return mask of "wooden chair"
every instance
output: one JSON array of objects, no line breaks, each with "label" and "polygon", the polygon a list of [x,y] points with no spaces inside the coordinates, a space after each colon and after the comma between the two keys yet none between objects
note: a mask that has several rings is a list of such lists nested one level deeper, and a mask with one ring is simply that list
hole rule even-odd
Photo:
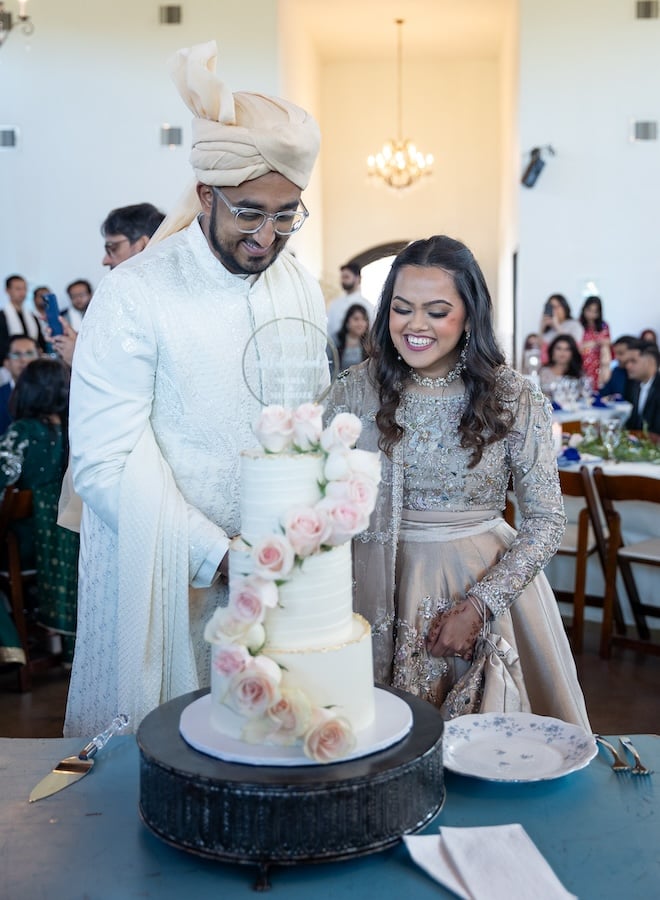
[{"label": "wooden chair", "polygon": [[36,656],[31,638],[31,630],[25,612],[25,589],[31,584],[36,583],[36,570],[24,567],[21,561],[18,541],[11,527],[12,523],[29,518],[32,514],[32,493],[28,490],[21,490],[9,485],[5,490],[0,507],[0,588],[6,591],[10,601],[11,611],[21,644],[26,656],[26,664],[18,667],[19,689],[23,692],[31,690],[31,676],[33,672],[41,671],[57,663],[59,658],[53,654]]},{"label": "wooden chair", "polygon": [[[586,587],[587,565],[589,557],[598,551],[598,542],[592,526],[586,498],[582,469],[578,472],[560,469],[559,474],[561,489],[564,496],[585,499],[585,504],[579,511],[577,523],[568,523],[556,555],[575,558],[575,582],[573,594],[566,591],[555,591],[557,599],[566,602],[573,602],[573,619],[570,631],[573,650],[577,653],[581,652],[583,647],[584,621],[584,612],[586,600]],[[602,599],[596,598],[596,605],[602,605]],[[590,597],[590,603],[595,599]]]},{"label": "wooden chair", "polygon": [[[660,644],[652,642],[646,616],[660,617],[660,606],[642,602],[639,596],[632,568],[633,563],[646,565],[660,568],[660,537],[653,538],[625,545],[622,533],[621,515],[615,504],[627,501],[647,502],[660,504],[660,480],[641,476],[607,474],[598,466],[593,473],[593,477],[610,533],[607,556],[606,583],[600,653],[603,658],[609,657],[612,644],[619,644],[640,651],[660,655]],[[615,606],[617,573],[621,574],[638,631],[638,638],[613,634],[613,618]]]}]

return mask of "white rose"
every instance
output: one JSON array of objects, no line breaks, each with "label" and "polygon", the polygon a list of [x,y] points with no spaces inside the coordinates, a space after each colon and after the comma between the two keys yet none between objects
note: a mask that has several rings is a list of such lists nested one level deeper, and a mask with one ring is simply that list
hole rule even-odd
[{"label": "white rose", "polygon": [[329,426],[325,429],[321,435],[321,446],[328,452],[339,447],[350,448],[354,446],[362,430],[362,426],[358,417],[351,413],[339,413],[333,419]]},{"label": "white rose", "polygon": [[352,471],[348,460],[349,452],[344,448],[331,450],[326,459],[324,467],[324,477],[327,482],[344,480],[350,478]]},{"label": "white rose", "polygon": [[299,406],[293,413],[293,443],[296,448],[302,451],[307,451],[318,447],[323,427],[322,417],[324,408],[314,403],[307,403]]}]

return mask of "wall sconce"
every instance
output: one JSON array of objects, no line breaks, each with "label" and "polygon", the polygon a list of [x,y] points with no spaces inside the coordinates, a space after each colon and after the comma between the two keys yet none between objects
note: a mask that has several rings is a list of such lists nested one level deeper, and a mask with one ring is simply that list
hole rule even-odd
[{"label": "wall sconce", "polygon": [[545,165],[542,155],[544,151],[553,156],[556,154],[551,145],[544,145],[546,146],[533,148],[530,152],[530,159],[521,179],[521,183],[528,188],[533,188]]},{"label": "wall sconce", "polygon": [[0,2],[0,46],[1,48],[13,28],[20,27],[25,36],[33,33],[34,27],[31,18],[27,13],[27,0],[18,0],[18,18],[14,21],[12,14],[5,9],[4,2]]}]

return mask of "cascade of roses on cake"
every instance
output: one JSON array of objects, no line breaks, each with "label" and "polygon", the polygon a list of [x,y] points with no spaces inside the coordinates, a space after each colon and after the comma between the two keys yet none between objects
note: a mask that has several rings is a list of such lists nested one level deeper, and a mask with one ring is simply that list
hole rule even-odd
[{"label": "cascade of roses on cake", "polygon": [[284,583],[307,557],[341,545],[366,528],[376,500],[380,471],[379,454],[355,449],[362,425],[354,414],[339,413],[325,430],[322,423],[323,407],[308,402],[293,410],[280,406],[266,406],[255,427],[255,435],[266,453],[323,453],[324,459],[321,499],[312,506],[292,508],[284,517],[279,532],[265,535],[252,546],[253,574],[230,584],[229,605],[216,611],[204,630],[206,639],[215,645],[213,666],[223,685],[222,701],[247,720],[241,736],[246,742],[292,745],[302,740],[304,754],[318,762],[329,762],[346,756],[355,748],[355,736],[349,722],[328,708],[313,707],[303,689],[282,687],[282,672],[278,664],[262,651],[266,641],[264,621],[268,610],[278,604],[278,585]]}]

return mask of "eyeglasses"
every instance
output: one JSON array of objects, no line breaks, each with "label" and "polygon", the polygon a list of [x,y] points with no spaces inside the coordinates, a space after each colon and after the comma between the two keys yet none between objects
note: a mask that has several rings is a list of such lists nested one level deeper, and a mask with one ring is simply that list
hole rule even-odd
[{"label": "eyeglasses", "polygon": [[272,221],[275,233],[281,236],[288,236],[296,232],[301,228],[309,214],[302,200],[300,200],[301,209],[289,211],[281,211],[271,215],[259,210],[250,208],[236,207],[231,204],[219,188],[213,187],[214,192],[222,199],[229,211],[233,214],[236,227],[241,233],[253,234],[259,231],[267,221]]},{"label": "eyeglasses", "polygon": [[38,353],[34,350],[21,352],[13,351],[8,353],[8,358],[12,360],[29,359],[35,359],[38,357]]},{"label": "eyeglasses", "polygon": [[124,237],[119,240],[112,242],[105,242],[104,247],[106,254],[111,256],[115,254],[119,245],[125,242],[131,243],[129,239]]}]

